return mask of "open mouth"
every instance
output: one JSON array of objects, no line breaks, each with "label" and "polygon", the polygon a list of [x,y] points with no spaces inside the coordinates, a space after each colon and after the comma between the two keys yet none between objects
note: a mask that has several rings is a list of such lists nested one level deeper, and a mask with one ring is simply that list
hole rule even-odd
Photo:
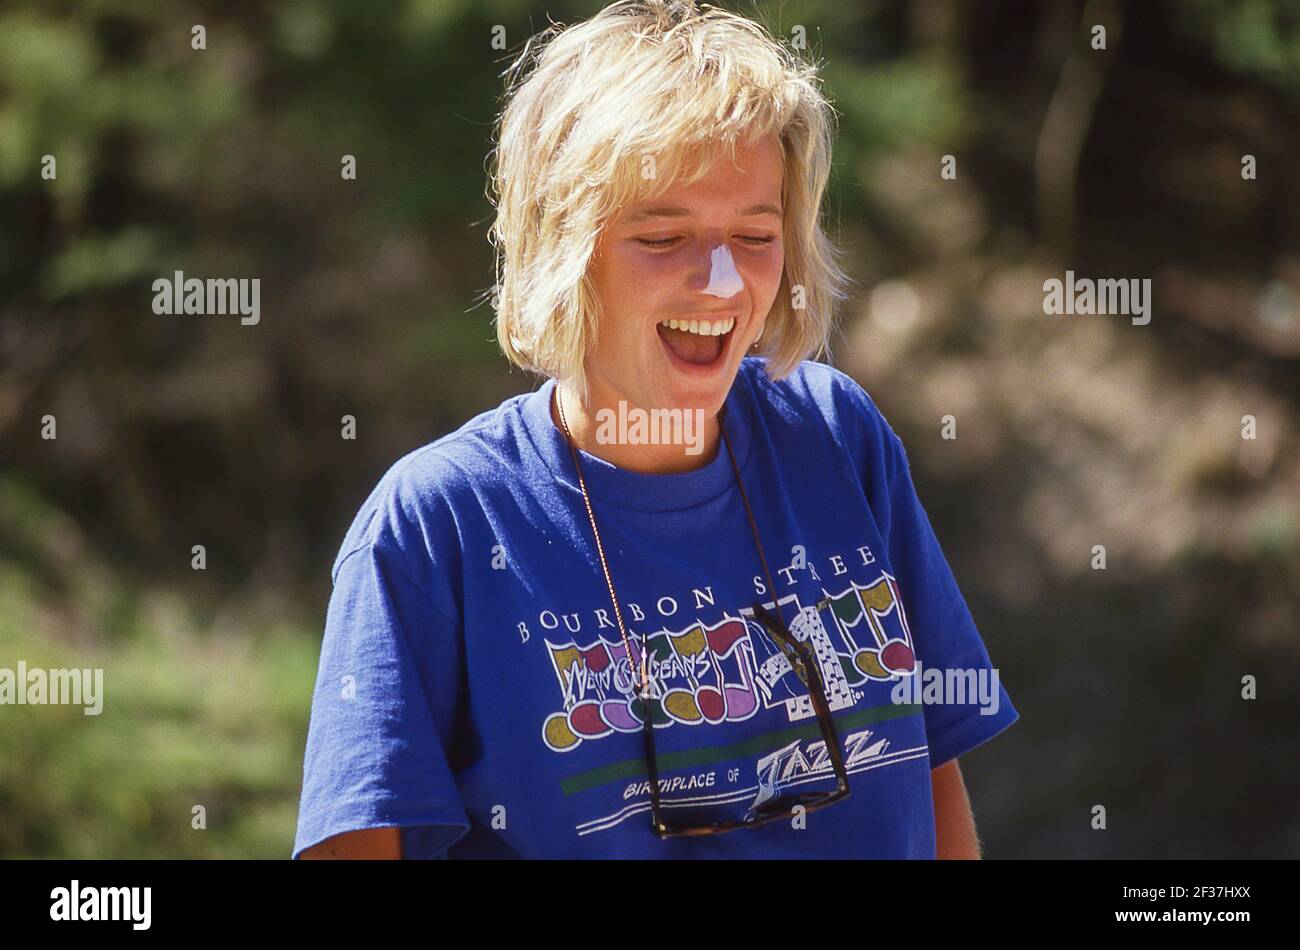
[{"label": "open mouth", "polygon": [[720,362],[725,352],[736,322],[732,316],[716,320],[668,320],[657,324],[658,335],[672,356],[683,363],[700,368],[709,368]]}]

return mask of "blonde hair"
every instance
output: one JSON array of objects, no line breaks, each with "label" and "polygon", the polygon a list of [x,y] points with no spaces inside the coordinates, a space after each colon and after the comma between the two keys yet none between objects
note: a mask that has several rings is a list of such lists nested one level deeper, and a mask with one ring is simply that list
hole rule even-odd
[{"label": "blonde hair", "polygon": [[[590,19],[567,28],[557,23],[530,39],[506,73],[506,103],[500,115],[490,165],[489,197],[497,213],[489,237],[495,249],[496,331],[508,360],[529,372],[576,382],[586,399],[585,363],[602,310],[587,268],[602,227],[627,203],[656,197],[677,183],[699,182],[722,152],[734,157],[737,144],[776,134],[783,154],[784,274],[758,346],[774,379],[784,378],[802,361],[827,351],[834,308],[849,281],[820,222],[820,205],[830,175],[834,111],[820,91],[816,68],[793,55],[755,21],[693,0],[617,0]],[[794,287],[802,288],[804,308],[795,310]],[[649,182],[642,172],[647,155],[655,165]]]}]

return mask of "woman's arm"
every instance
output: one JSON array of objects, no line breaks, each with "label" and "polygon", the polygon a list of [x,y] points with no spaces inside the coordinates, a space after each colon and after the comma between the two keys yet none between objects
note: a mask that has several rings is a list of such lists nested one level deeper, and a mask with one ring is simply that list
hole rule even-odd
[{"label": "woman's arm", "polygon": [[953,759],[932,771],[932,780],[938,859],[981,859],[980,849],[971,808],[957,760]]},{"label": "woman's arm", "polygon": [[299,860],[316,859],[352,859],[356,860],[401,859],[402,855],[399,827],[383,827],[359,830],[338,834],[304,850],[299,856]]}]

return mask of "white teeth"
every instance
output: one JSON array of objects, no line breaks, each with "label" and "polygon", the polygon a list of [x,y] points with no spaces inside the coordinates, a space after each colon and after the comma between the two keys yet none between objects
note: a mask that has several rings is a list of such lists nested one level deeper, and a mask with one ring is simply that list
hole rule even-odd
[{"label": "white teeth", "polygon": [[673,319],[661,322],[670,329],[677,329],[703,336],[715,336],[727,334],[734,326],[734,318],[728,318],[722,321],[713,322],[707,321],[689,321]]}]

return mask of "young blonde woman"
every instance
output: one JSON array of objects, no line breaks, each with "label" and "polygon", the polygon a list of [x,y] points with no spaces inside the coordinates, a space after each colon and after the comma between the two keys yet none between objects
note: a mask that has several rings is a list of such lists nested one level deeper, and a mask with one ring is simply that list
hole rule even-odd
[{"label": "young blonde woman", "polygon": [[546,380],[395,463],[362,506],[337,556],[309,734],[295,857],[605,858],[980,857],[957,759],[1018,719],[1004,688],[959,702],[909,688],[925,669],[991,675],[990,660],[914,490],[903,446],[866,393],[849,377],[819,362],[846,280],[818,218],[831,163],[832,115],[813,71],[747,18],[680,0],[614,3],[588,21],[533,38],[512,71],[492,168],[499,343],[509,360]]}]

